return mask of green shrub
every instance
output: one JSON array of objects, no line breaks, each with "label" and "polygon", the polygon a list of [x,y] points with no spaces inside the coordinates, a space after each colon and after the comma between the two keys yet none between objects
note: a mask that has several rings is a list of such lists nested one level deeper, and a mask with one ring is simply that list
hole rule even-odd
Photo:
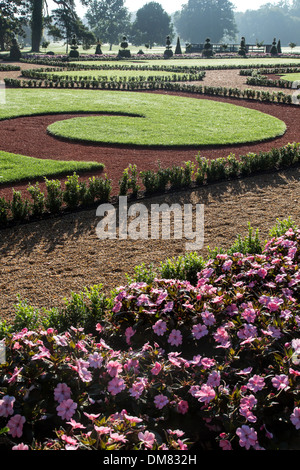
[{"label": "green shrub", "polygon": [[23,221],[27,218],[28,218],[30,211],[30,205],[28,200],[27,199],[23,199],[22,196],[21,192],[14,189],[13,190],[13,195],[11,203],[11,208],[12,216],[15,221]]},{"label": "green shrub", "polygon": [[232,246],[227,252],[228,254],[232,254],[237,252],[245,254],[260,254],[262,251],[262,247],[261,242],[259,236],[259,231],[257,228],[253,237],[253,229],[249,222],[248,227],[248,235],[243,239],[239,234],[236,240]]},{"label": "green shrub", "polygon": [[10,204],[4,197],[0,197],[0,227],[5,227],[8,221],[9,215]]},{"label": "green shrub", "polygon": [[87,196],[90,202],[94,202],[95,200],[103,203],[108,202],[111,192],[112,189],[111,182],[112,181],[107,178],[106,174],[104,178],[100,177],[96,178],[94,175],[92,178],[89,178],[89,184],[87,192]]},{"label": "green shrub", "polygon": [[31,196],[33,200],[33,202],[31,205],[31,211],[32,215],[36,216],[40,216],[43,214],[45,207],[45,197],[44,193],[40,190],[39,183],[36,183],[35,186],[31,185],[27,188],[27,190]]},{"label": "green shrub", "polygon": [[79,176],[75,173],[71,176],[67,176],[67,180],[65,183],[65,189],[63,192],[63,200],[68,208],[72,210],[76,209],[85,198],[86,190],[86,184],[79,182]]},{"label": "green shrub", "polygon": [[62,192],[61,184],[59,180],[49,180],[45,178],[46,187],[47,189],[47,193],[45,201],[45,206],[51,214],[52,213],[58,213],[61,209],[63,201],[63,190]]},{"label": "green shrub", "polygon": [[147,267],[144,262],[143,264],[134,267],[134,274],[130,277],[127,273],[126,276],[127,282],[130,284],[134,282],[145,282],[149,284],[152,284],[157,275],[157,273],[154,269],[154,268],[153,264],[151,264]]},{"label": "green shrub", "polygon": [[203,258],[197,252],[187,253],[183,255],[176,258],[174,257],[165,261],[161,263],[159,272],[161,277],[165,279],[174,279],[185,280],[189,282],[194,285],[198,284],[197,283],[197,274],[203,269],[205,262]]},{"label": "green shrub", "polygon": [[272,237],[279,237],[285,234],[289,229],[296,230],[297,226],[296,224],[293,220],[292,221],[290,215],[287,219],[281,220],[277,218],[275,226],[272,227],[269,232],[269,236]]}]

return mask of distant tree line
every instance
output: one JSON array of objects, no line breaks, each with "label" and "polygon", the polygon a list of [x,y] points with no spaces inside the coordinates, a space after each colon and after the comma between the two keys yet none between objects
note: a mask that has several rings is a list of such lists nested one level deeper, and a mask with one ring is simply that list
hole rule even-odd
[{"label": "distant tree line", "polygon": [[295,44],[300,43],[300,0],[282,0],[275,4],[267,3],[258,9],[242,12],[235,12],[233,3],[228,0],[190,0],[171,16],[165,11],[159,2],[150,1],[133,14],[126,8],[124,0],[80,0],[81,4],[87,7],[85,18],[81,19],[76,12],[75,0],[52,0],[57,7],[50,12],[47,0],[0,0],[0,50],[8,49],[15,36],[23,36],[30,26],[32,52],[39,52],[42,45],[44,31],[55,40],[64,40],[67,46],[75,33],[79,42],[87,47],[97,43],[118,44],[124,34],[133,45],[144,45],[150,48],[155,44],[164,46],[167,36],[172,40],[179,35],[183,42],[196,43],[204,43],[208,37],[213,44],[226,41],[239,42],[242,35],[248,44],[264,43],[271,44],[274,37],[280,38],[282,45]]},{"label": "distant tree line", "polygon": [[266,44],[271,44],[274,36],[281,40],[282,46],[288,46],[291,42],[300,45],[300,0],[294,0],[290,2],[284,0],[277,3],[267,3],[256,10],[248,10],[242,13],[237,11],[235,14],[235,21],[239,32],[246,37],[248,43],[264,42]]}]

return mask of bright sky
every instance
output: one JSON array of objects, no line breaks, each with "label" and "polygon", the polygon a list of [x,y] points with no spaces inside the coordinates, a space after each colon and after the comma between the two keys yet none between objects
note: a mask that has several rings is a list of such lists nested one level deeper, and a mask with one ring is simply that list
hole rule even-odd
[{"label": "bright sky", "polygon": [[[268,2],[268,0],[230,0],[236,8],[236,11],[245,11],[248,9],[253,10],[257,9],[264,4],[268,3],[272,3],[276,4],[278,2]],[[187,4],[189,0],[154,0],[161,4],[165,11],[170,14],[176,11],[181,9],[182,5]],[[136,11],[151,0],[125,0],[125,6],[132,12]],[[84,14],[87,8],[83,8],[79,0],[76,0],[77,5],[77,12],[80,16]],[[49,3],[52,4],[51,0]]]},{"label": "bright sky", "polygon": [[[248,9],[254,10],[259,8],[262,5],[268,3],[268,0],[230,0],[236,7],[236,11],[245,11]],[[187,4],[189,0],[154,0],[161,4],[164,9],[170,14],[176,11],[181,9],[182,5]],[[125,0],[125,6],[131,11],[135,11],[142,7],[144,4],[149,2],[151,0]]]}]

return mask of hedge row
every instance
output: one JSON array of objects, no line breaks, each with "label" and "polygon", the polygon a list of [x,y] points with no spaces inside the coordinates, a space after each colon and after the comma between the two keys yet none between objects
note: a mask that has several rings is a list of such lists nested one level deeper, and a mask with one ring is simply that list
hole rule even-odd
[{"label": "hedge row", "polygon": [[[211,95],[215,96],[241,98],[267,102],[275,102],[287,104],[292,104],[293,100],[292,95],[285,95],[282,91],[272,93],[258,90],[250,89],[242,90],[238,88],[205,86],[192,84],[186,84],[157,81],[153,82],[120,82],[110,81],[106,82],[90,80],[81,80],[79,88],[84,89],[88,88],[99,89],[126,90],[162,90],[195,94]],[[72,81],[65,80],[58,82],[38,80],[30,80],[4,79],[6,86],[13,88],[39,88],[44,87],[51,88],[55,87],[68,88],[74,88],[76,84]]]},{"label": "hedge row", "polygon": [[72,176],[68,176],[64,186],[64,188],[59,180],[49,180],[45,177],[46,189],[46,194],[42,191],[38,182],[35,185],[29,184],[27,190],[31,198],[22,195],[20,191],[12,190],[12,198],[8,200],[0,196],[0,228],[4,228],[10,223],[23,222],[42,217],[47,214],[58,214],[65,210],[74,210],[80,207],[88,207],[96,203],[105,203],[110,199],[111,189],[111,181],[106,177],[90,177],[88,183],[79,181],[79,177],[75,172]]},{"label": "hedge row", "polygon": [[15,66],[9,65],[0,64],[0,70],[1,72],[6,71],[4,72],[9,71],[20,71],[20,67],[19,66]]},{"label": "hedge row", "polygon": [[203,69],[195,65],[191,66],[161,65],[149,65],[141,64],[143,65],[129,64],[118,63],[110,64],[103,64],[99,65],[91,64],[83,64],[69,63],[66,67],[66,63],[59,63],[55,66],[47,67],[43,67],[39,69],[22,70],[22,75],[28,77],[31,72],[50,72],[61,71],[62,66],[65,71],[96,70],[107,70],[130,71],[160,71],[178,73],[186,73],[191,74]]},{"label": "hedge row", "polygon": [[259,73],[256,69],[252,68],[248,69],[241,69],[240,71],[240,75],[243,76],[251,76],[257,73],[266,74],[264,75],[273,74],[283,74],[294,73],[298,73],[300,72],[300,68],[298,67],[274,67],[270,66],[269,68],[260,69]]},{"label": "hedge row", "polygon": [[169,81],[175,82],[180,81],[201,81],[205,76],[205,72],[203,71],[199,73],[180,73],[179,76],[176,72],[172,75],[160,76],[162,75],[144,76],[143,75],[137,76],[125,77],[119,76],[113,76],[109,77],[105,75],[97,76],[88,76],[84,75],[72,76],[67,75],[67,74],[63,76],[38,70],[27,70],[23,71],[22,75],[27,78],[46,81],[48,82],[67,81],[71,83],[74,82],[78,86],[82,81],[105,82],[133,82],[164,81],[168,82]]},{"label": "hedge row", "polygon": [[[75,60],[71,59],[72,63],[69,63],[67,55],[65,58],[59,57],[56,60],[51,56],[44,58],[25,59],[27,58],[20,59],[20,62],[25,63],[41,65],[50,67],[67,67],[76,67]],[[241,69],[241,65],[237,64],[224,64],[218,65],[214,64],[210,65],[201,65],[202,56],[196,57],[193,55],[189,55],[184,57],[181,56],[177,57],[173,56],[173,59],[182,59],[180,58],[192,59],[199,58],[199,66],[197,66],[197,70],[216,70],[237,69]],[[109,61],[114,62],[113,68],[118,61],[118,59],[108,56],[98,57],[91,56],[89,57],[81,57],[76,60],[81,62],[88,61]],[[295,64],[291,62],[284,63],[268,64],[269,69],[280,68],[295,67]],[[243,69],[254,68],[264,68],[267,66],[261,63],[253,64],[243,65]],[[154,60],[162,59],[162,63],[166,61],[161,56],[149,57],[147,54],[147,60],[155,59]],[[122,62],[117,65],[123,67],[129,67]],[[138,56],[133,57],[135,60],[142,57]],[[159,69],[165,65],[158,65]],[[222,55],[222,59],[227,58]],[[170,65],[165,66],[169,69]],[[229,58],[237,58],[235,56]],[[84,66],[80,63],[80,67]],[[88,65],[89,69],[92,66]],[[298,58],[300,56],[294,56]],[[103,67],[103,65],[98,67]]]},{"label": "hedge row", "polygon": [[[140,189],[139,178],[142,182],[146,195],[150,194],[161,193],[167,190],[175,190],[191,188],[252,175],[261,172],[283,169],[300,164],[300,143],[293,143],[280,148],[275,148],[268,152],[250,153],[238,158],[232,153],[226,158],[208,159],[199,155],[195,156],[196,163],[189,161],[182,166],[176,166],[164,169],[159,167],[157,171],[149,170],[138,172],[135,164],[125,169],[119,183],[119,195],[131,195],[136,198]],[[111,182],[108,178],[90,178],[89,183],[79,182],[78,176],[75,172],[72,176],[68,176],[63,189],[59,180],[46,180],[47,194],[43,193],[37,182],[35,186],[29,185],[27,189],[32,199],[32,203],[28,198],[22,196],[20,192],[13,189],[12,199],[8,200],[3,197],[0,198],[0,228],[6,227],[8,223],[26,221],[33,217],[41,217],[47,214],[58,214],[65,208],[72,210],[82,207],[88,207],[96,203],[104,203],[109,201],[112,189]]]},{"label": "hedge row", "polygon": [[270,79],[264,76],[255,76],[257,77],[251,76],[253,77],[247,77],[246,83],[247,85],[258,86],[276,87],[283,88],[287,88],[291,89],[293,84],[293,82],[287,80],[279,79]]}]

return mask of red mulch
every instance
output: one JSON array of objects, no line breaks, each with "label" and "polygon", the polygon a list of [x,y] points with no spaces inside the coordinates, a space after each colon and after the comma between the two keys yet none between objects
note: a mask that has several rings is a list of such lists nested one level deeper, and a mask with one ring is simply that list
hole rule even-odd
[{"label": "red mulch", "polygon": [[[252,144],[225,146],[214,148],[152,148],[132,148],[124,146],[93,145],[60,141],[48,135],[46,131],[48,125],[56,121],[68,118],[71,114],[24,117],[0,122],[1,150],[14,153],[40,158],[46,158],[68,160],[97,161],[105,164],[105,172],[113,182],[113,190],[116,195],[118,188],[118,181],[124,169],[135,162],[139,171],[147,169],[157,169],[159,160],[163,168],[181,164],[185,161],[193,160],[198,153],[207,158],[227,157],[231,152],[238,156],[251,152],[267,151],[275,147],[281,147],[289,143],[300,141],[300,106],[288,105],[273,103],[264,103],[248,100],[234,99],[166,92],[172,94],[190,97],[197,99],[213,99],[258,110],[267,113],[283,120],[286,124],[287,130],[284,136],[269,141]],[[0,189],[0,196],[11,197],[11,186],[3,185]],[[14,188],[23,191],[28,187],[28,181],[24,183],[14,184]],[[86,173],[82,178],[86,179],[92,175]],[[66,177],[62,177],[63,182]]]}]

